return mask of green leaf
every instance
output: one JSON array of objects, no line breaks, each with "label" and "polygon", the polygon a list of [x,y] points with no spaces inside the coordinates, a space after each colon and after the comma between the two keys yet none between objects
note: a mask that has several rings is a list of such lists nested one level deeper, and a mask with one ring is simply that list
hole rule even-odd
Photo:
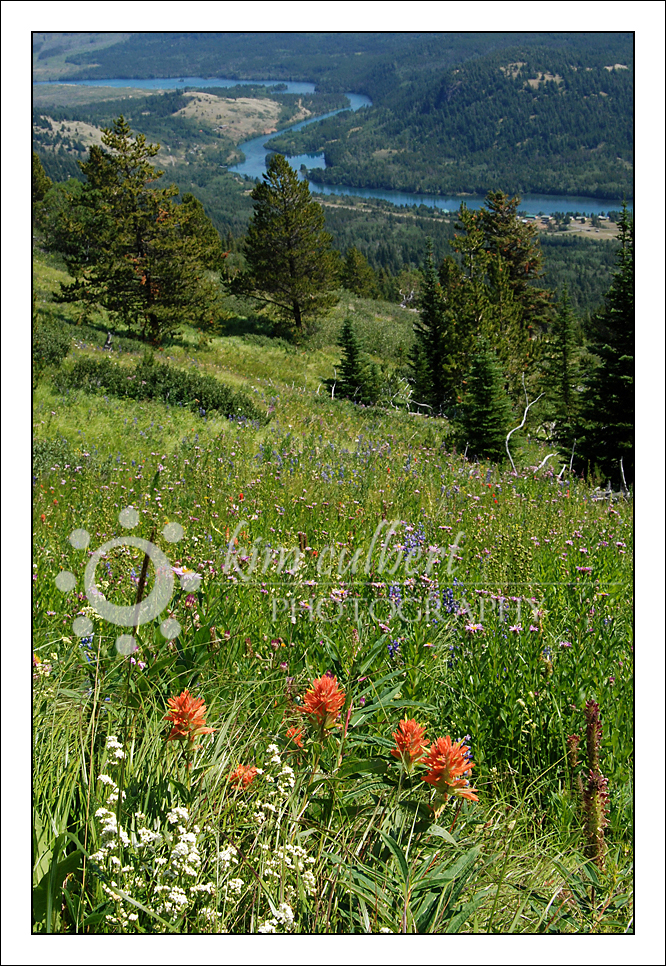
[{"label": "green leaf", "polygon": [[375,774],[386,774],[390,766],[388,762],[382,759],[372,759],[368,760],[347,761],[337,770],[337,777],[341,778],[356,774],[372,773]]},{"label": "green leaf", "polygon": [[434,824],[428,829],[428,834],[440,837],[444,839],[451,844],[457,847],[459,847],[458,843],[448,830],[438,825]]},{"label": "green leaf", "polygon": [[379,831],[379,835],[395,856],[398,862],[403,878],[404,885],[407,889],[409,882],[409,871],[404,853],[395,839],[389,834]]},{"label": "green leaf", "polygon": [[457,933],[464,924],[474,913],[488,896],[481,894],[475,897],[465,905],[464,905],[460,911],[449,920],[444,931],[448,934]]},{"label": "green leaf", "polygon": [[[62,885],[66,877],[78,869],[82,858],[82,851],[76,850],[59,862],[55,862],[53,856],[49,869],[42,877],[37,886],[33,888],[32,899],[33,916],[35,923],[41,923],[46,919],[47,932],[51,932],[51,913],[54,908],[58,908],[58,899],[62,893]],[[54,856],[58,854],[63,845],[65,840],[64,836],[58,836],[54,850]]]}]

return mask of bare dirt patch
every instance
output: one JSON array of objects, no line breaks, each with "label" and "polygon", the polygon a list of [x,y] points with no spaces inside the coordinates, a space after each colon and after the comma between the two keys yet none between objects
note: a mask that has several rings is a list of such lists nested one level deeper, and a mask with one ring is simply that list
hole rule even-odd
[{"label": "bare dirt patch", "polygon": [[534,89],[537,89],[541,83],[544,83],[549,81],[553,81],[559,84],[563,81],[561,75],[548,73],[549,72],[542,73],[540,72],[537,78],[528,79],[527,84]]},{"label": "bare dirt patch", "polygon": [[94,145],[102,145],[102,131],[98,128],[84,122],[67,120],[65,121],[56,121],[46,115],[41,116],[49,122],[52,131],[54,135],[59,135],[63,138],[69,138],[79,140],[87,147]]},{"label": "bare dirt patch", "polygon": [[505,75],[509,75],[515,79],[520,71],[520,69],[524,66],[526,62],[515,62],[499,68]]},{"label": "bare dirt patch", "polygon": [[54,83],[34,86],[32,91],[33,107],[37,109],[43,108],[47,110],[49,106],[71,107],[109,100],[122,100],[135,97],[147,97],[161,92],[151,89],[104,87],[96,87],[63,83],[61,84]]},{"label": "bare dirt patch", "polygon": [[535,223],[539,231],[558,234],[565,233],[577,234],[584,237],[599,241],[614,239],[618,237],[619,228],[615,222],[607,221],[600,221],[596,229],[591,218],[586,218],[584,222],[577,220],[572,220],[565,230],[565,232],[561,232],[547,223],[543,223],[540,219]]},{"label": "bare dirt patch", "polygon": [[[254,135],[276,133],[281,106],[278,102],[267,98],[245,98],[229,99],[202,92],[188,92],[183,96],[188,98],[188,103],[174,115],[194,119],[237,142],[245,140]],[[292,121],[298,121],[309,116],[310,112],[302,108]]]}]

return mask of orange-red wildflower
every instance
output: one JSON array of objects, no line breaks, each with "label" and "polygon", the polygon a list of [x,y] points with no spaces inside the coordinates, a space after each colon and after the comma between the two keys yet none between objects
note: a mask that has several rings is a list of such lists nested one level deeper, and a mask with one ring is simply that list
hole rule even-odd
[{"label": "orange-red wildflower", "polygon": [[301,728],[296,726],[292,726],[288,728],[286,733],[288,738],[291,738],[298,747],[303,748],[303,732]]},{"label": "orange-red wildflower", "polygon": [[303,712],[318,724],[322,732],[335,726],[336,721],[345,702],[345,693],[338,688],[337,678],[325,675],[313,681],[310,689],[305,693],[303,701]]},{"label": "orange-red wildflower", "polygon": [[400,759],[406,770],[410,771],[416,761],[423,757],[427,748],[427,744],[424,739],[426,729],[414,720],[406,718],[400,721],[397,731],[392,734],[396,742],[396,748],[392,749],[391,754]]},{"label": "orange-red wildflower", "polygon": [[439,794],[445,801],[449,795],[458,795],[471,801],[478,801],[478,797],[473,793],[477,790],[469,787],[469,782],[465,776],[470,773],[474,765],[468,758],[469,750],[461,741],[453,743],[450,736],[438,738],[431,746],[428,754],[421,762],[430,770],[424,777],[424,781],[434,786]]},{"label": "orange-red wildflower", "polygon": [[242,790],[248,788],[258,773],[258,769],[254,766],[246,766],[239,764],[235,770],[230,774],[229,779],[230,784],[238,786],[242,786]]},{"label": "orange-red wildflower", "polygon": [[186,688],[179,696],[170,698],[167,702],[171,710],[164,718],[174,725],[166,740],[178,740],[187,741],[193,749],[195,739],[198,735],[213,733],[216,729],[206,726],[205,720],[206,706],[202,698],[194,699]]}]

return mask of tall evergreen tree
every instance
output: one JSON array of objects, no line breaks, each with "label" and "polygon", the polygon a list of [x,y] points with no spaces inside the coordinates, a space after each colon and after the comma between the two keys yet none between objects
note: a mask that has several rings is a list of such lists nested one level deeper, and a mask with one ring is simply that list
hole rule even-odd
[{"label": "tall evergreen tree", "polygon": [[509,199],[503,192],[490,192],[480,212],[470,212],[463,203],[460,208],[458,230],[451,244],[459,256],[460,264],[452,258],[445,259],[440,269],[445,301],[450,314],[455,320],[456,373],[459,381],[467,366],[475,335],[480,334],[486,337],[496,349],[512,395],[517,396],[522,392],[522,376],[533,367],[538,355],[535,337],[545,327],[550,310],[548,293],[530,284],[542,275],[542,258],[534,225],[522,224],[516,213],[519,198]]},{"label": "tall evergreen tree", "polygon": [[37,153],[32,151],[32,219],[33,229],[40,227],[43,220],[44,212],[44,207],[43,202],[45,197],[53,184],[51,180],[46,174]]},{"label": "tall evergreen tree", "polygon": [[505,442],[511,420],[511,405],[504,387],[504,377],[495,354],[485,338],[478,337],[471,360],[471,366],[466,382],[466,389],[460,415],[457,422],[457,436],[460,447],[467,447],[470,456],[501,461],[505,455]]},{"label": "tall evergreen tree", "polygon": [[272,155],[261,184],[255,187],[251,195],[254,202],[254,213],[248,229],[244,252],[248,269],[233,280],[231,290],[236,294],[245,295],[274,307],[282,318],[289,321],[296,331],[301,331],[307,321],[331,308],[338,300],[333,290],[337,281],[338,259],[332,248],[332,238],[324,229],[324,215],[320,204],[312,199],[307,181],[301,181],[282,155]]},{"label": "tall evergreen tree", "polygon": [[502,191],[489,191],[480,214],[480,222],[484,237],[484,248],[492,258],[493,273],[491,277],[499,334],[500,354],[512,394],[519,394],[523,375],[536,371],[539,356],[538,339],[547,328],[553,311],[550,304],[551,293],[535,284],[544,276],[543,259],[536,224],[522,221],[518,214],[520,200],[518,196],[510,197]]},{"label": "tall evergreen tree", "polygon": [[338,397],[351,399],[357,402],[368,404],[376,402],[380,392],[379,379],[379,374],[376,366],[367,360],[355,333],[351,319],[345,318],[340,339],[338,344],[342,350],[342,356],[335,391]]},{"label": "tall evergreen tree", "polygon": [[376,274],[365,257],[356,247],[352,247],[346,253],[341,277],[341,281],[345,288],[362,298],[374,298],[378,294]]},{"label": "tall evergreen tree", "polygon": [[563,449],[570,450],[575,436],[575,427],[579,406],[579,396],[578,387],[581,376],[576,339],[576,319],[572,311],[567,287],[564,286],[555,317],[551,327],[550,337],[545,345],[542,360],[542,366],[546,396],[544,408],[548,415],[555,423],[555,437],[558,443]]},{"label": "tall evergreen tree", "polygon": [[42,201],[53,184],[51,180],[46,174],[37,153],[32,151],[32,201],[33,205]]},{"label": "tall evergreen tree", "polygon": [[618,253],[618,268],[602,309],[593,320],[595,334],[590,348],[595,358],[595,363],[587,378],[580,431],[581,439],[577,449],[580,455],[591,468],[596,468],[615,484],[622,484],[622,469],[628,484],[634,480],[634,333],[635,329],[633,221],[625,204],[618,225],[621,246]]},{"label": "tall evergreen tree", "polygon": [[507,267],[509,285],[517,302],[521,305],[523,326],[533,330],[538,326],[544,327],[550,315],[550,293],[530,283],[540,279],[544,276],[543,261],[536,224],[530,222],[524,223],[517,214],[520,201],[518,196],[511,198],[502,191],[489,191],[480,214],[480,221],[484,236],[485,249],[490,254],[500,255]]},{"label": "tall evergreen tree", "polygon": [[219,237],[199,203],[192,195],[185,195],[181,204],[175,204],[178,187],[153,188],[151,184],[163,174],[150,163],[160,146],[146,143],[145,135],[134,136],[122,115],[102,134],[103,148],[92,146],[87,162],[79,163],[87,181],[79,191],[64,192],[70,204],[55,204],[50,231],[51,247],[60,250],[74,282],[62,285],[58,300],[102,306],[131,328],[138,329],[142,336],[155,344],[177,331],[183,321],[208,329],[220,316],[217,290],[206,274],[206,269],[219,269],[222,255]]},{"label": "tall evergreen tree", "polygon": [[449,374],[447,365],[448,337],[448,321],[442,287],[435,269],[431,241],[428,239],[426,260],[419,300],[419,317],[414,324],[415,339],[411,355],[411,364],[413,384],[413,395],[416,402],[424,403],[432,407],[432,414],[440,413],[451,402]]}]

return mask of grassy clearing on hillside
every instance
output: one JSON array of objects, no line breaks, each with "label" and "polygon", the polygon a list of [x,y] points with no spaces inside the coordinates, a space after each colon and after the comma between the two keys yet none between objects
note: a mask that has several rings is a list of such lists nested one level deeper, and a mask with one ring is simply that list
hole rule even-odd
[{"label": "grassy clearing on hillside", "polygon": [[33,82],[55,79],[62,76],[73,76],[79,73],[86,73],[88,68],[67,62],[67,58],[80,51],[98,51],[127,39],[132,35],[128,33],[96,32],[73,32],[68,34],[48,32],[35,32],[32,36],[32,70]]}]

